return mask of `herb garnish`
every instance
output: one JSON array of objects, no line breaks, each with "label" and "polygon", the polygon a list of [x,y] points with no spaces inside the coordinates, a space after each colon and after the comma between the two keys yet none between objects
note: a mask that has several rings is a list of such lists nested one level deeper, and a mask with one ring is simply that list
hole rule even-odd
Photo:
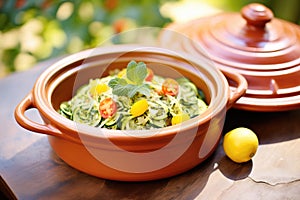
[{"label": "herb garnish", "polygon": [[137,62],[133,60],[128,63],[126,70],[126,78],[115,78],[109,81],[108,85],[113,89],[113,91],[112,89],[113,94],[120,96],[127,96],[131,98],[136,94],[138,93],[142,94],[146,96],[150,96],[150,88],[148,84],[144,83],[144,81],[147,75],[147,69],[146,64],[142,62]]}]

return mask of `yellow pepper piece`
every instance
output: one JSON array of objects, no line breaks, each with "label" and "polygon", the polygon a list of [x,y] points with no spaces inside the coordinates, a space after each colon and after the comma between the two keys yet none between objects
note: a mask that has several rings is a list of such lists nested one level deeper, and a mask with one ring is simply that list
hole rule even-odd
[{"label": "yellow pepper piece", "polygon": [[103,83],[99,84],[98,84],[91,87],[90,91],[92,95],[98,95],[102,94],[102,93],[107,91],[109,90],[109,86]]},{"label": "yellow pepper piece", "polygon": [[183,114],[178,114],[172,117],[171,121],[172,125],[180,124],[181,123],[189,119],[190,119],[189,115],[185,113],[181,113]]},{"label": "yellow pepper piece", "polygon": [[148,110],[148,103],[146,99],[142,99],[138,101],[133,104],[130,110],[131,115],[135,117],[142,115],[142,114]]},{"label": "yellow pepper piece", "polygon": [[126,76],[126,69],[127,68],[123,69],[117,74],[118,78],[125,78]]}]

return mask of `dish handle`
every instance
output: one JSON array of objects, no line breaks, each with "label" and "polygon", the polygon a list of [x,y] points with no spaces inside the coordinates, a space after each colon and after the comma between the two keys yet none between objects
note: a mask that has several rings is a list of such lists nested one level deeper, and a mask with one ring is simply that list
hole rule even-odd
[{"label": "dish handle", "polygon": [[228,81],[230,89],[230,95],[227,104],[227,110],[233,106],[235,102],[239,100],[246,92],[248,85],[247,80],[241,75],[237,73],[226,71],[228,70],[221,69],[222,73],[224,74]]},{"label": "dish handle", "polygon": [[63,136],[62,132],[56,128],[49,124],[40,124],[29,119],[25,114],[26,111],[33,108],[37,108],[34,105],[32,93],[31,91],[17,106],[14,113],[15,118],[18,124],[22,127],[28,130],[45,134],[49,135],[58,136],[60,137]]}]

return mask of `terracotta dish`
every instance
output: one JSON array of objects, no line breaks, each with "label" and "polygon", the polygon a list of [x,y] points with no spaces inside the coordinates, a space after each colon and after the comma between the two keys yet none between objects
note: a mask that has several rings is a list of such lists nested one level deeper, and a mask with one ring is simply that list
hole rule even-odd
[{"label": "terracotta dish", "polygon": [[[15,117],[18,123],[26,129],[48,135],[50,144],[59,157],[71,166],[88,174],[107,179],[127,181],[141,181],[159,179],[175,175],[190,169],[205,160],[216,148],[220,138],[224,122],[226,111],[246,92],[247,82],[241,75],[224,71],[225,76],[215,67],[205,60],[194,60],[185,55],[181,55],[165,49],[154,47],[147,47],[127,45],[120,45],[89,50],[77,53],[59,61],[51,66],[39,76],[32,90],[16,108]],[[204,92],[208,108],[203,114],[177,125],[159,129],[138,131],[126,131],[102,129],[76,123],[62,116],[56,112],[61,102],[70,99],[75,91],[83,84],[87,83],[90,79],[108,75],[108,71],[118,68],[124,68],[130,60],[143,61],[158,75],[172,77],[185,76],[193,82]],[[45,123],[41,124],[33,121],[27,117],[25,112],[32,108],[37,109]],[[229,86],[227,79],[231,81],[237,87]]]},{"label": "terracotta dish", "polygon": [[183,24],[178,24],[174,23],[168,26],[160,35],[160,42],[163,47],[167,47],[171,49],[182,50],[199,57],[207,57],[213,60],[220,69],[232,70],[243,75],[246,79],[248,83],[248,88],[246,94],[233,106],[236,108],[255,111],[275,111],[288,110],[300,108],[300,27],[295,24],[275,18],[271,10],[261,4],[253,3],[242,8],[241,13],[223,13],[210,17],[196,19]]}]

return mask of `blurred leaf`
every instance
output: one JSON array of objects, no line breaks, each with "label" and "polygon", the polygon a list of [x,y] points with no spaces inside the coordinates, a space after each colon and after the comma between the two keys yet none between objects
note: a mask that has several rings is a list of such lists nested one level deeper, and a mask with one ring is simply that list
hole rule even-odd
[{"label": "blurred leaf", "polygon": [[17,56],[20,52],[20,48],[18,47],[13,49],[8,49],[4,50],[3,55],[2,61],[6,64],[7,64],[7,68],[9,72],[11,72],[15,71],[14,61]]}]

